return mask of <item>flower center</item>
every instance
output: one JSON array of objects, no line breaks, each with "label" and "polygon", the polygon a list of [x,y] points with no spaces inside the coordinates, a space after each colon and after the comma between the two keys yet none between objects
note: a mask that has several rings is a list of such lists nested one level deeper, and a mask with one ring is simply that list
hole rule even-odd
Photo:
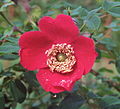
[{"label": "flower center", "polygon": [[48,58],[47,60],[47,64],[52,72],[57,71],[55,72],[63,73],[67,73],[72,71],[73,69],[74,64],[75,66],[76,60],[76,59],[74,55],[73,47],[69,44],[63,43],[65,44],[60,44],[52,45],[52,47],[50,49],[45,52],[45,54],[46,54]]},{"label": "flower center", "polygon": [[56,57],[59,62],[64,62],[65,61],[67,57],[66,54],[60,53],[58,53],[58,55]]}]

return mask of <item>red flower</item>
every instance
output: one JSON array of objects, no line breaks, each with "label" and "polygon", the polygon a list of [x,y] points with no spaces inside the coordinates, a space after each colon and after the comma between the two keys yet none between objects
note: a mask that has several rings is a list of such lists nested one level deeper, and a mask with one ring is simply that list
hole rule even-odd
[{"label": "red flower", "polygon": [[20,50],[20,61],[23,66],[27,69],[30,70],[34,70],[39,69],[39,71],[36,76],[39,82],[43,88],[47,91],[53,92],[54,93],[58,93],[64,91],[70,91],[72,88],[75,82],[81,78],[81,77],[89,72],[93,65],[96,58],[97,54],[95,50],[94,41],[90,38],[85,37],[80,35],[78,27],[74,24],[74,22],[70,16],[61,14],[62,15],[59,15],[54,19],[50,17],[44,17],[38,22],[38,26],[40,29],[40,31],[34,31],[26,32],[20,37],[19,44],[21,49]]}]

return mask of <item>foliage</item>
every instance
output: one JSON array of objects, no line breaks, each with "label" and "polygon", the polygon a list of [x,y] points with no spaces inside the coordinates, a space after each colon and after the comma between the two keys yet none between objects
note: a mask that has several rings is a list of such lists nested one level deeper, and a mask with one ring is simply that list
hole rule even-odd
[{"label": "foliage", "polygon": [[[68,1],[62,0],[30,0],[32,1],[26,0],[0,0],[0,61],[0,109],[120,109],[120,41],[120,4],[119,0],[85,0],[66,0]],[[37,81],[35,76],[37,71],[28,71],[21,66],[19,62],[19,53],[18,55],[19,50],[18,41],[20,36],[23,32],[37,30],[37,22],[41,17],[46,16],[50,16],[54,17],[60,13],[64,13],[73,17],[82,34],[86,33],[86,36],[95,39],[96,49],[99,54],[98,59],[97,57],[96,63],[100,65],[101,60],[105,59],[109,61],[106,65],[112,65],[116,67],[112,68],[105,66],[98,68],[94,68],[95,70],[92,69],[90,73],[86,75],[79,81],[75,85],[71,92],[64,92],[57,94],[50,93],[44,91]],[[101,62],[104,63],[104,61]]]}]

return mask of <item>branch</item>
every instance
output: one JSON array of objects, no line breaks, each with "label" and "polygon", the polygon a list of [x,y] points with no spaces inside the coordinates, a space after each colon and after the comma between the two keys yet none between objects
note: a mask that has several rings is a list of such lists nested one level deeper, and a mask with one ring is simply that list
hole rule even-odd
[{"label": "branch", "polygon": [[8,19],[1,11],[0,14],[6,21],[10,26],[14,26]]},{"label": "branch", "polygon": [[9,25],[17,29],[16,30],[16,31],[22,34],[23,32],[17,27],[12,23],[11,23],[7,17],[6,17],[1,11],[0,14]]}]

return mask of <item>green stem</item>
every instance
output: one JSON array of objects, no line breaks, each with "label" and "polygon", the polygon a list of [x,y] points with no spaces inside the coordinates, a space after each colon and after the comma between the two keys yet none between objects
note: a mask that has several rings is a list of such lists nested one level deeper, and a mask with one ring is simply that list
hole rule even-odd
[{"label": "green stem", "polygon": [[8,19],[1,11],[0,14],[6,21],[9,25],[14,26]]},{"label": "green stem", "polygon": [[71,15],[71,10],[69,6],[67,9],[68,15]]},{"label": "green stem", "polygon": [[86,24],[85,22],[84,22],[80,29],[80,31],[82,31]]}]

